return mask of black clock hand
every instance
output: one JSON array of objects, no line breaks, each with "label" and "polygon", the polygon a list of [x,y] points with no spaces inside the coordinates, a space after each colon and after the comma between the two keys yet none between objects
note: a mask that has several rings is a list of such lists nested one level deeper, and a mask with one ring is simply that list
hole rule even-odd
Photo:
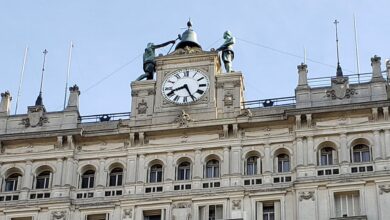
[{"label": "black clock hand", "polygon": [[185,84],[184,87],[190,96],[193,101],[196,100],[193,98],[195,98],[191,93],[189,89],[187,84]]},{"label": "black clock hand", "polygon": [[185,88],[186,84],[182,86],[181,86],[170,91],[167,95],[167,96],[171,96],[175,91],[180,90],[184,88]]}]

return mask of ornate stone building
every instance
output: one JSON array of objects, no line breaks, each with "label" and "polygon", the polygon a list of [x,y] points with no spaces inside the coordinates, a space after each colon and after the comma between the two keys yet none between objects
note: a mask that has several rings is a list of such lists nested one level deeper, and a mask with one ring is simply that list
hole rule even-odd
[{"label": "ornate stone building", "polygon": [[[324,79],[325,85],[315,86],[307,77],[308,72],[305,63],[298,66],[298,84],[293,97],[251,101],[244,101],[244,82],[242,72],[222,73],[220,58],[216,50],[204,51],[193,37],[193,43],[182,40],[172,53],[156,58],[156,80],[135,81],[131,83],[132,105],[131,113],[79,116],[79,91],[77,86],[71,87],[67,108],[59,112],[47,112],[43,106],[30,106],[27,114],[10,115],[11,95],[7,92],[1,94],[0,113],[0,220],[212,220],[219,219],[272,220],[312,220],[349,219],[386,220],[390,218],[390,134],[388,77],[390,73],[390,63],[386,63],[386,71],[381,72],[380,57],[372,57],[372,73],[364,75],[358,84],[353,76],[340,76]],[[187,33],[194,37],[194,33],[190,28]]]}]

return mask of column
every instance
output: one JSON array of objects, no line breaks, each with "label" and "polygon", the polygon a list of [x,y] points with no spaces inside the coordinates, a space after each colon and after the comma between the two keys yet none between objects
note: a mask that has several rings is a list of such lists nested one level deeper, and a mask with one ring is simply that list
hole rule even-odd
[{"label": "column", "polygon": [[137,169],[136,164],[137,156],[135,155],[129,155],[127,158],[126,179],[126,183],[135,183],[136,181],[136,171]]},{"label": "column", "polygon": [[229,173],[230,157],[230,149],[227,147],[226,146],[223,150],[223,157],[222,172],[221,171],[222,176],[228,175]]},{"label": "column", "polygon": [[388,129],[387,128],[384,132],[385,140],[385,147],[386,155],[386,159],[389,159],[390,157],[390,130]]},{"label": "column", "polygon": [[263,173],[272,173],[272,168],[271,153],[271,149],[269,144],[268,143],[265,147],[264,163],[263,168]]},{"label": "column", "polygon": [[203,174],[203,169],[201,159],[201,151],[200,149],[196,149],[195,152],[195,156],[193,170],[193,178],[196,179],[201,179],[203,177],[202,172]]},{"label": "column", "polygon": [[139,154],[138,163],[138,175],[137,182],[140,183],[144,183],[145,181],[145,169],[144,171],[145,163],[145,156],[146,155],[142,154],[140,156]]},{"label": "column", "polygon": [[307,138],[307,154],[308,162],[307,160],[308,165],[315,165],[315,163],[314,146],[313,138],[314,137],[310,136],[308,137]]},{"label": "column", "polygon": [[25,171],[23,179],[22,189],[31,189],[32,185],[32,178],[31,180],[32,174],[32,161],[27,161],[25,167]]},{"label": "column", "polygon": [[380,131],[378,130],[374,130],[374,147],[373,145],[374,149],[373,148],[374,156],[374,160],[381,159],[382,157],[381,147],[380,140]]},{"label": "column", "polygon": [[[233,146],[231,150],[231,169],[230,173],[233,174],[240,175],[241,173],[241,158],[242,150],[241,146]],[[259,162],[258,165],[260,165]]]},{"label": "column", "polygon": [[167,165],[165,169],[165,180],[170,181],[170,180],[174,180],[174,169],[175,171],[173,164],[173,154],[172,152],[168,152],[167,155]]},{"label": "column", "polygon": [[349,161],[349,155],[347,143],[347,135],[345,133],[341,133],[339,139],[340,137],[340,147],[341,159],[341,163],[345,162],[346,163],[350,162]]},{"label": "column", "polygon": [[63,165],[63,159],[61,158],[57,158],[56,167],[56,172],[54,174],[53,185],[54,187],[58,187],[61,186],[62,182]]},{"label": "column", "polygon": [[72,186],[73,180],[73,176],[78,174],[76,173],[78,172],[73,173],[74,169],[74,162],[73,158],[67,158],[66,164],[66,168],[65,172],[66,174],[65,181],[65,185],[68,186]]},{"label": "column", "polygon": [[296,156],[297,163],[297,167],[302,166],[304,161],[303,160],[304,153],[303,146],[303,141],[301,137],[298,137],[296,140],[296,147],[297,151]]},{"label": "column", "polygon": [[107,174],[106,176],[107,171],[105,169],[105,159],[103,158],[102,157],[99,161],[99,168],[97,177],[98,181],[97,187],[98,186],[105,187],[106,185]]},{"label": "column", "polygon": [[263,203],[258,201],[256,203],[256,210],[257,208],[256,215],[256,219],[259,220],[263,220]]}]

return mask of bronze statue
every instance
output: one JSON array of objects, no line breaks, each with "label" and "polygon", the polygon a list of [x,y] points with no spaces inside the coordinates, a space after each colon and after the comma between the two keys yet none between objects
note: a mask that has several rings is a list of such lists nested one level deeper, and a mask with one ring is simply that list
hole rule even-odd
[{"label": "bronze statue", "polygon": [[144,53],[143,56],[143,69],[145,73],[140,76],[136,79],[136,81],[140,81],[145,78],[148,80],[153,80],[153,78],[155,70],[155,64],[156,66],[155,59],[155,50],[159,48],[164,47],[170,44],[175,44],[176,40],[172,40],[162,44],[156,45],[155,45],[152,43],[148,43]]},{"label": "bronze statue", "polygon": [[230,31],[225,31],[223,37],[225,40],[225,42],[216,50],[218,51],[222,51],[222,59],[224,63],[225,69],[227,73],[232,72],[233,72],[232,66],[232,62],[234,58],[233,46],[235,42],[235,38],[232,35]]}]

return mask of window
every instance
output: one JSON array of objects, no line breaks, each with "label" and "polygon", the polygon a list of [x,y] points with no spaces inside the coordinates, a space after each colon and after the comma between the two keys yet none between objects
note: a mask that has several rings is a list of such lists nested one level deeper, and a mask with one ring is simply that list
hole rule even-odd
[{"label": "window", "polygon": [[206,178],[218,178],[219,176],[219,161],[214,159],[210,160],[209,160],[206,165]]},{"label": "window", "polygon": [[20,217],[16,218],[11,218],[11,220],[33,220],[33,218],[31,217]]},{"label": "window", "polygon": [[371,160],[370,150],[368,146],[363,144],[359,144],[353,147],[353,156],[352,154],[353,161],[351,161],[357,163],[364,162],[370,162]]},{"label": "window", "polygon": [[290,160],[288,155],[286,154],[279,154],[277,157],[278,167],[278,171],[279,173],[288,172],[290,171]]},{"label": "window", "polygon": [[121,168],[116,168],[112,169],[109,175],[109,186],[122,186],[123,178],[123,169]]},{"label": "window", "polygon": [[199,220],[222,220],[223,218],[223,205],[209,205],[207,206],[200,206],[199,209]]},{"label": "window", "polygon": [[335,201],[335,209],[336,217],[338,217],[359,216],[361,214],[360,211],[359,191],[355,191],[351,192],[335,193],[334,197]]},{"label": "window", "polygon": [[87,220],[109,220],[109,214],[107,213],[105,214],[98,214],[88,215],[86,219]]},{"label": "window", "polygon": [[264,205],[263,208],[263,220],[274,220],[275,218],[275,209],[273,204],[269,204],[271,205]]},{"label": "window", "polygon": [[162,182],[163,173],[162,170],[162,165],[158,164],[154,165],[150,168],[149,182],[152,183],[158,182]]},{"label": "window", "polygon": [[13,173],[15,174],[11,174],[8,178],[5,179],[5,186],[4,191],[7,192],[14,191],[18,190],[18,184],[19,178],[22,176],[18,173]]},{"label": "window", "polygon": [[92,188],[94,187],[95,171],[91,170],[87,170],[86,173],[85,171],[81,178],[81,188],[83,189]]},{"label": "window", "polygon": [[191,178],[191,170],[190,163],[188,162],[183,162],[181,163],[180,163],[178,167],[177,180],[190,180]]},{"label": "window", "polygon": [[143,220],[161,220],[162,218],[162,210],[160,209],[156,210],[147,210],[143,211],[143,218],[144,216]]},{"label": "window", "polygon": [[325,147],[320,150],[320,158],[319,165],[324,166],[333,165],[336,158],[336,151],[331,147]]},{"label": "window", "polygon": [[36,189],[45,189],[49,188],[51,173],[50,171],[44,171],[40,173],[36,178]]},{"label": "window", "polygon": [[246,162],[246,175],[254,175],[258,174],[258,161],[259,157],[255,156],[251,156],[253,157],[249,157]]}]

